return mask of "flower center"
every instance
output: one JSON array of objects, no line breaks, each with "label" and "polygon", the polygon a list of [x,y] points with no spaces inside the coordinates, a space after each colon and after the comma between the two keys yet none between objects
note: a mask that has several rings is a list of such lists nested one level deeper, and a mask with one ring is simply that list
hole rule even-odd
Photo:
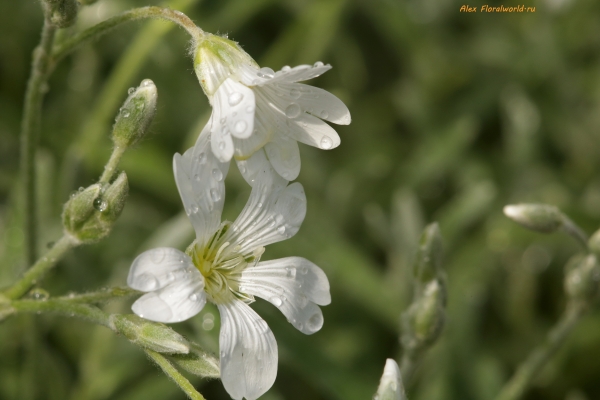
[{"label": "flower center", "polygon": [[232,224],[228,221],[224,221],[205,246],[201,246],[195,241],[189,246],[186,252],[205,279],[205,290],[208,300],[216,304],[222,304],[237,298],[249,303],[254,300],[252,296],[240,292],[240,281],[242,271],[250,264],[257,262],[262,251],[257,255],[253,253],[248,255],[241,252],[241,246],[226,240],[230,237],[226,234]]}]

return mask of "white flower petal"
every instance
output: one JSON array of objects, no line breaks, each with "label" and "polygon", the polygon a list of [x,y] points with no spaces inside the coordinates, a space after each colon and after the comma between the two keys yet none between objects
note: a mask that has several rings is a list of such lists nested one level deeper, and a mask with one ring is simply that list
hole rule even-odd
[{"label": "white flower petal", "polygon": [[179,322],[190,318],[200,312],[206,303],[206,295],[204,291],[204,279],[198,270],[192,267],[192,268],[177,271],[177,276],[174,276],[172,282],[158,290],[147,293],[138,299],[132,306],[133,312],[146,319],[159,322],[168,323]]},{"label": "white flower petal", "polygon": [[238,159],[245,159],[249,157],[264,146],[275,134],[277,128],[272,122],[272,107],[262,99],[256,96],[256,107],[254,125],[254,130],[249,138],[242,139],[233,137],[234,149],[234,156]]},{"label": "white flower petal", "polygon": [[290,83],[308,80],[319,76],[327,71],[332,68],[330,64],[324,65],[321,63],[317,63],[313,66],[307,65],[300,65],[290,69],[282,70],[276,72],[274,78],[270,79],[269,83],[275,83],[286,82]]},{"label": "white flower petal", "polygon": [[200,135],[195,146],[187,151],[183,155],[175,154],[173,163],[175,179],[186,213],[189,217],[195,230],[198,242],[203,245],[220,226],[225,194],[224,180],[228,172],[229,162],[220,162],[209,148],[210,135],[208,127],[212,121],[209,122]]},{"label": "white flower petal", "polygon": [[213,108],[219,111],[219,118],[215,120],[215,129],[213,132],[219,131],[225,136],[230,134],[238,138],[247,138],[251,135],[254,128],[255,100],[254,92],[248,87],[228,77],[221,85],[216,92],[213,102]]},{"label": "white flower petal", "polygon": [[[286,184],[282,178],[275,178],[280,175],[274,170],[263,149],[262,148],[257,151],[249,158],[245,160],[235,160],[242,175],[249,185],[253,187],[256,182],[259,174],[267,174],[274,175],[270,178],[280,181],[283,187]],[[258,180],[264,180],[264,178]]]},{"label": "white flower petal", "polygon": [[303,110],[317,117],[337,124],[344,125],[350,124],[351,120],[350,112],[344,103],[337,97],[325,90],[313,86],[297,83],[279,83],[281,84],[269,86],[275,91],[277,96],[290,104],[295,103],[299,104]]},{"label": "white flower petal", "polygon": [[239,245],[242,253],[251,252],[260,247],[290,238],[297,233],[306,213],[306,197],[302,185],[297,182],[285,187],[287,181],[276,175],[260,173],[257,178],[248,202],[228,232],[228,241]]},{"label": "white flower petal", "polygon": [[295,180],[298,176],[301,165],[299,149],[296,140],[290,138],[282,135],[279,135],[270,142],[265,145],[265,150],[269,160],[276,172],[284,178],[289,181]]},{"label": "white flower petal", "polygon": [[313,334],[323,326],[323,318],[321,310],[317,305],[328,305],[331,301],[329,282],[324,272],[317,266],[308,260],[298,257],[287,258],[258,263],[256,266],[245,269],[242,273],[240,289],[249,294],[260,297],[270,302],[278,308],[297,329],[306,334]]},{"label": "white flower petal", "polygon": [[241,301],[236,300],[230,303],[218,305],[221,317],[221,326],[219,342],[220,354],[221,379],[226,390],[233,399],[240,400],[244,397],[248,400],[255,400],[267,391],[274,383],[277,372],[278,353],[277,344],[272,332],[265,321],[259,316],[247,305]]},{"label": "white flower petal", "polygon": [[198,272],[189,256],[177,249],[165,247],[161,247],[146,251],[136,257],[131,266],[127,280],[127,284],[134,289],[146,292],[160,289],[171,283],[177,278],[183,277],[188,269],[192,269]]}]

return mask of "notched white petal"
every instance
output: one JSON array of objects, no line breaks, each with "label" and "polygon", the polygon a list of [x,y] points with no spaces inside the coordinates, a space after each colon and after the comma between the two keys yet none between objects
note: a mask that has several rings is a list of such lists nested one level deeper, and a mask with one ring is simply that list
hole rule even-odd
[{"label": "notched white petal", "polygon": [[312,66],[308,65],[301,65],[288,69],[283,69],[275,73],[275,77],[271,79],[271,83],[288,82],[290,83],[308,80],[319,76],[327,71],[332,68],[329,64],[325,65],[319,62]]},{"label": "notched white petal", "polygon": [[204,291],[204,279],[200,273],[195,267],[180,270],[174,274],[170,283],[158,290],[146,294],[139,298],[132,306],[133,312],[143,318],[154,321],[166,323],[170,323],[179,322],[190,318],[200,312],[206,303],[206,295]]},{"label": "notched white petal", "polygon": [[218,305],[221,317],[221,328],[219,340],[220,354],[221,377],[224,387],[232,398],[238,400],[245,398],[249,400],[255,400],[267,391],[274,383],[277,372],[278,353],[277,344],[273,334],[266,322],[244,303],[236,300],[230,303]]},{"label": "notched white petal", "polygon": [[320,330],[323,324],[323,315],[318,305],[328,305],[331,300],[328,280],[324,272],[317,266],[308,260],[298,257],[290,257],[282,259],[261,262],[254,267],[243,270],[241,283],[245,293],[260,297],[268,301],[277,307],[297,329],[306,334],[312,334]]},{"label": "notched white petal", "polygon": [[249,158],[245,160],[236,160],[240,172],[249,185],[253,187],[257,181],[263,181],[262,175],[271,175],[270,180],[279,180],[282,186],[285,184],[283,179],[277,178],[278,174],[273,168],[270,162],[267,158],[263,149],[259,149]]},{"label": "notched white petal", "polygon": [[190,219],[195,230],[198,241],[201,245],[212,236],[220,224],[225,195],[225,189],[224,180],[229,170],[229,162],[222,162],[217,159],[210,147],[210,131],[211,119],[201,134],[195,146],[187,151],[183,155],[175,154],[173,164],[176,183],[186,212]]},{"label": "notched white petal", "polygon": [[[231,135],[238,138],[247,138],[252,134],[254,127],[254,118],[256,106],[254,92],[246,86],[229,78],[224,81],[215,94],[213,105],[216,113],[214,119],[215,127],[214,132],[218,132],[221,140]],[[231,159],[232,152],[227,161]],[[216,145],[220,151],[220,145]]]},{"label": "notched white petal", "polygon": [[131,266],[127,280],[127,284],[133,289],[147,292],[160,289],[172,282],[177,278],[185,274],[185,270],[192,268],[195,269],[192,260],[185,253],[173,248],[162,247],[146,251],[137,256]]},{"label": "notched white petal", "polygon": [[296,83],[282,83],[273,86],[278,96],[291,103],[296,102],[304,110],[312,115],[327,121],[342,125],[346,125],[350,124],[351,120],[350,112],[344,103],[337,97],[325,90],[313,86]]},{"label": "notched white petal", "polygon": [[289,181],[295,180],[299,175],[301,164],[299,149],[296,140],[290,138],[285,136],[280,135],[265,145],[265,150],[269,160],[276,172],[284,178]]}]

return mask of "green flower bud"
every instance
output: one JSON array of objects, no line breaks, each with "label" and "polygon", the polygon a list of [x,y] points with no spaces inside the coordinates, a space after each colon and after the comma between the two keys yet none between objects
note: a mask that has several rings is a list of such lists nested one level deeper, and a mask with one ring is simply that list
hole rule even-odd
[{"label": "green flower bud", "polygon": [[78,11],[78,5],[76,0],[44,0],[45,9],[48,16],[53,25],[57,26],[59,28],[65,28],[71,26],[75,22]]},{"label": "green flower bud", "polygon": [[170,357],[173,362],[188,372],[194,375],[206,378],[216,378],[220,377],[220,372],[219,361],[214,357],[204,352],[193,349],[189,354],[178,354]]},{"label": "green flower bud", "polygon": [[403,316],[403,332],[402,340],[406,347],[417,348],[430,345],[435,342],[440,335],[445,321],[445,309],[446,295],[445,288],[441,282],[437,280],[433,280],[426,285],[421,296],[414,302]]},{"label": "green flower bud", "polygon": [[63,226],[68,233],[82,243],[92,243],[105,237],[110,231],[114,223],[120,215],[123,209],[128,192],[128,183],[126,174],[123,171],[115,181],[104,190],[100,184],[95,184],[73,195],[69,201],[65,204],[63,212]]},{"label": "green flower bud", "polygon": [[235,74],[241,65],[250,65],[258,68],[256,62],[235,42],[226,38],[209,34],[201,38],[194,50],[194,69],[202,87],[206,95],[211,99],[217,89],[231,74]]},{"label": "green flower bud", "polygon": [[585,256],[575,256],[568,264],[564,283],[566,293],[573,299],[587,301],[591,301],[597,296],[600,279],[600,266],[595,255],[589,255]]},{"label": "green flower bud", "polygon": [[132,146],[140,141],[145,136],[154,117],[156,111],[157,95],[157,88],[151,79],[146,79],[141,82],[140,86],[135,89],[131,89],[128,97],[121,108],[114,125],[112,135],[113,141],[116,146],[126,148]]},{"label": "green flower bud", "polygon": [[440,276],[442,272],[441,266],[442,264],[442,244],[440,231],[438,223],[432,223],[425,228],[420,239],[419,247],[414,265],[413,272],[416,280],[421,283],[426,283]]},{"label": "green flower bud", "polygon": [[372,400],[406,400],[403,384],[399,368],[396,362],[392,359],[387,359],[377,392],[374,396]]},{"label": "green flower bud", "polygon": [[146,320],[136,315],[130,314],[126,315],[114,314],[109,317],[109,324],[114,331],[122,334],[132,342],[142,347],[162,353],[188,354],[190,350],[189,342],[182,336],[166,325]]},{"label": "green flower bud", "polygon": [[527,228],[536,231],[544,233],[553,233],[562,227],[566,218],[557,207],[544,204],[519,204],[517,205],[508,205],[504,207],[503,211],[506,216],[514,221]]},{"label": "green flower bud", "polygon": [[588,244],[589,250],[597,256],[600,256],[600,230],[597,230],[591,237],[588,241]]}]

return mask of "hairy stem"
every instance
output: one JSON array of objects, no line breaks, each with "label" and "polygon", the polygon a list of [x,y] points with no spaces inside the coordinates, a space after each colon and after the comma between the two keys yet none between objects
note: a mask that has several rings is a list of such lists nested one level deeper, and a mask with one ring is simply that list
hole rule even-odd
[{"label": "hairy stem", "polygon": [[126,149],[119,146],[115,146],[109,160],[105,166],[102,176],[100,178],[99,183],[104,184],[109,183],[110,179],[114,176],[115,172],[120,160]]},{"label": "hairy stem", "polygon": [[112,328],[109,323],[109,315],[95,306],[65,301],[57,299],[37,300],[32,300],[24,299],[22,300],[15,300],[10,303],[13,310],[17,312],[40,313],[53,313],[69,317],[74,317],[86,320],[90,322]]},{"label": "hairy stem", "polygon": [[195,25],[191,19],[181,12],[154,6],[148,6],[129,10],[95,25],[73,36],[57,46],[52,53],[52,61],[54,65],[79,46],[90,41],[96,40],[113,29],[127,22],[143,19],[164,19],[175,23],[182,27],[189,33],[193,40],[197,40],[205,35],[204,31]]},{"label": "hairy stem", "polygon": [[55,244],[44,256],[37,260],[31,268],[25,272],[24,276],[3,293],[8,299],[16,299],[21,297],[35,285],[39,279],[41,279],[46,272],[56,265],[56,264],[68,250],[77,245],[75,239],[67,235],[63,235]]},{"label": "hairy stem", "polygon": [[149,358],[157,364],[169,378],[173,380],[190,399],[195,400],[206,400],[180,372],[163,356],[161,354],[148,349],[144,350],[149,357]]},{"label": "hairy stem", "polygon": [[75,292],[66,296],[58,297],[57,300],[59,300],[74,303],[100,303],[109,301],[115,299],[125,297],[134,296],[142,293],[138,291],[127,287],[112,287],[93,292],[75,294]]},{"label": "hairy stem", "polygon": [[41,111],[44,94],[47,89],[47,80],[49,69],[49,59],[55,36],[56,27],[46,18],[42,30],[40,43],[33,52],[32,67],[26,90],[21,129],[21,171],[24,184],[24,200],[25,214],[26,260],[29,265],[33,264],[36,258],[37,240],[36,230],[37,220],[35,184],[36,186],[35,171],[35,156],[39,132]]},{"label": "hairy stem", "polygon": [[581,302],[570,302],[565,311],[558,322],[549,333],[545,341],[531,352],[527,358],[518,368],[512,377],[505,385],[495,400],[516,400],[521,398],[533,380],[548,360],[552,357],[575,327],[586,310],[586,304]]}]

